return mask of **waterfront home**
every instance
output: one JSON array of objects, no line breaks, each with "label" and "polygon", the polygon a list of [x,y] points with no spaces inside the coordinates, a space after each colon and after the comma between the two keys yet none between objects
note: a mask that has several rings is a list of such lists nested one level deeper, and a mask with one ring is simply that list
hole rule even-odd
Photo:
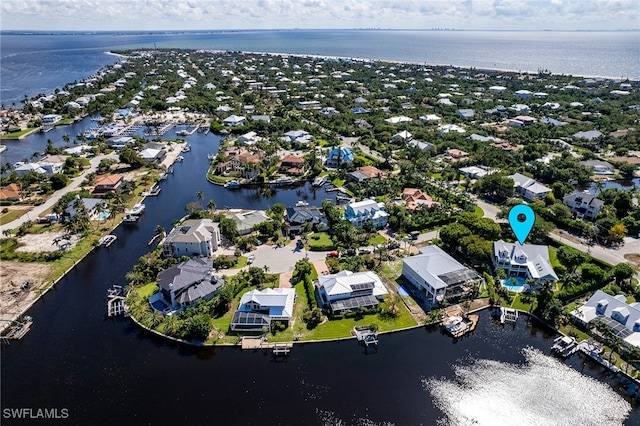
[{"label": "waterfront home", "polygon": [[223,120],[223,124],[232,127],[236,127],[244,125],[246,120],[244,116],[230,115],[230,116],[226,118]]},{"label": "waterfront home", "polygon": [[551,265],[549,255],[548,246],[528,244],[522,245],[518,243],[508,243],[502,240],[494,241],[493,265],[496,269],[500,268],[505,270],[508,277],[519,277],[528,280],[532,280],[539,284],[546,281],[556,282],[558,278]]},{"label": "waterfront home", "polygon": [[44,125],[53,125],[57,123],[62,120],[63,117],[61,115],[53,114],[47,114],[42,117],[43,126]]},{"label": "waterfront home", "polygon": [[223,278],[213,275],[212,260],[204,258],[194,258],[162,271],[157,275],[157,281],[160,291],[149,298],[149,302],[154,309],[164,313],[179,311],[185,308],[197,305],[200,301],[209,300],[217,294],[224,283]]},{"label": "waterfront home", "polygon": [[159,149],[147,148],[139,153],[140,158],[150,163],[154,163],[159,164],[163,162],[166,157],[167,153],[164,149]]},{"label": "waterfront home", "polygon": [[615,170],[614,166],[609,163],[605,161],[597,160],[585,160],[580,162],[580,164],[592,170],[595,175],[611,175],[615,174]]},{"label": "waterfront home", "polygon": [[0,201],[20,201],[22,198],[22,192],[19,186],[15,183],[10,183],[10,184],[0,189]]},{"label": "waterfront home", "polygon": [[163,255],[166,257],[173,257],[188,256],[195,257],[199,256],[210,257],[219,247],[221,240],[218,224],[213,222],[209,219],[189,219],[173,228],[162,244]]},{"label": "waterfront home", "polygon": [[361,182],[373,178],[386,179],[387,174],[381,170],[373,166],[363,166],[356,168],[356,170],[347,174],[347,179],[356,182]]},{"label": "waterfront home", "polygon": [[536,199],[544,197],[551,192],[551,188],[539,183],[534,179],[519,173],[507,176],[514,181],[514,186],[516,194],[520,196],[527,201],[532,201]]},{"label": "waterfront home", "polygon": [[622,294],[612,296],[598,289],[585,304],[576,308],[570,312],[572,320],[587,327],[591,326],[596,321],[600,321],[609,326],[615,335],[628,345],[640,347],[640,302],[627,303],[626,297]]},{"label": "waterfront home", "polygon": [[262,210],[256,210],[242,213],[238,213],[228,216],[237,224],[237,230],[239,235],[245,235],[250,234],[253,230],[254,226],[260,223],[265,222],[270,222],[271,218]]},{"label": "waterfront home", "polygon": [[98,179],[95,184],[94,189],[90,192],[95,196],[103,196],[109,193],[114,192],[118,192],[121,186],[124,182],[124,175],[120,174],[113,174]]},{"label": "waterfront home", "polygon": [[366,199],[361,201],[349,204],[345,210],[345,219],[354,225],[360,227],[367,221],[371,221],[376,228],[382,228],[388,223],[388,214],[384,209],[384,203],[379,203],[374,200]]},{"label": "waterfront home", "polygon": [[414,210],[418,208],[429,208],[440,205],[440,203],[433,200],[430,196],[423,192],[419,189],[415,188],[403,188],[402,199],[404,201],[405,205],[408,210]]},{"label": "waterfront home", "polygon": [[599,199],[585,191],[585,192],[574,191],[572,194],[564,195],[562,202],[568,206],[572,213],[576,218],[593,221],[604,206],[604,201]]},{"label": "waterfront home", "polygon": [[474,286],[483,284],[483,279],[477,272],[461,264],[438,246],[432,245],[420,248],[420,254],[403,258],[402,274],[403,278],[416,287],[430,305],[436,305],[447,299],[463,295],[472,290]]},{"label": "waterfront home", "polygon": [[377,306],[388,292],[377,274],[371,271],[353,273],[347,270],[344,270],[338,273],[327,275],[319,276],[316,285],[316,290],[322,302],[324,308],[329,309],[335,314],[346,312],[358,308],[367,308]]},{"label": "waterfront home", "polygon": [[230,328],[233,331],[256,331],[260,332],[269,330],[272,321],[280,321],[288,324],[293,314],[293,309],[295,298],[295,289],[291,288],[268,288],[263,290],[252,290],[246,293],[241,297],[239,307],[232,317]]},{"label": "waterfront home", "polygon": [[342,163],[347,162],[351,162],[355,158],[355,154],[348,148],[344,147],[333,147],[327,155],[325,163],[326,167],[331,168],[336,168]]},{"label": "waterfront home", "polygon": [[66,208],[62,216],[63,220],[69,219],[77,215],[80,209],[84,211],[89,219],[95,219],[101,211],[105,211],[107,207],[106,203],[101,198],[80,198],[77,195],[76,198],[68,203]]},{"label": "waterfront home", "polygon": [[305,160],[301,158],[291,154],[289,154],[282,158],[278,164],[278,168],[281,173],[285,173],[289,175],[300,176],[304,174],[305,170]]},{"label": "waterfront home", "polygon": [[237,140],[247,145],[252,145],[262,140],[262,139],[255,131],[251,131],[244,134],[238,137]]},{"label": "waterfront home", "polygon": [[264,151],[258,151],[253,153],[245,151],[242,152],[234,156],[229,160],[229,164],[232,171],[237,172],[243,177],[247,179],[252,179],[259,175],[260,171],[258,167],[264,156]]},{"label": "waterfront home", "polygon": [[317,207],[305,206],[286,207],[286,222],[285,227],[289,235],[293,236],[301,233],[305,223],[310,223],[312,230],[320,232],[329,229],[328,221],[322,211]]},{"label": "waterfront home", "polygon": [[20,176],[24,176],[33,173],[48,176],[50,177],[54,174],[62,173],[63,167],[63,163],[37,162],[39,163],[25,163],[19,162],[14,165],[13,172]]}]

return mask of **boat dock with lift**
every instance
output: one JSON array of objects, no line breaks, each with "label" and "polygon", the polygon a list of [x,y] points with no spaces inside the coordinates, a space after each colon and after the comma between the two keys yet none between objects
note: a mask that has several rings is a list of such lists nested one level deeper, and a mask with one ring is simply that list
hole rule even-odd
[{"label": "boat dock with lift", "polygon": [[123,287],[119,285],[114,285],[107,290],[107,315],[110,317],[123,315],[127,318],[129,315],[128,308],[125,302],[126,298]]},{"label": "boat dock with lift", "polygon": [[368,327],[356,327],[353,331],[357,340],[359,342],[367,348],[372,347],[376,349],[378,348],[378,335],[377,331],[373,331]]},{"label": "boat dock with lift", "polygon": [[510,323],[516,323],[518,318],[518,311],[515,309],[513,309],[502,307],[500,309],[500,322],[501,324]]}]

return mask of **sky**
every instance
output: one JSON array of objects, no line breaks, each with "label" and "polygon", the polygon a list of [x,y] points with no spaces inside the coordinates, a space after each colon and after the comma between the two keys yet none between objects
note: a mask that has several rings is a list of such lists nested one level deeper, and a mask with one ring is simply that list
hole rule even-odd
[{"label": "sky", "polygon": [[1,0],[0,5],[0,29],[5,30],[49,30],[72,31],[131,30],[215,30],[238,29],[336,29],[351,28],[416,29],[450,28],[472,30],[603,30],[640,29],[640,0]]}]

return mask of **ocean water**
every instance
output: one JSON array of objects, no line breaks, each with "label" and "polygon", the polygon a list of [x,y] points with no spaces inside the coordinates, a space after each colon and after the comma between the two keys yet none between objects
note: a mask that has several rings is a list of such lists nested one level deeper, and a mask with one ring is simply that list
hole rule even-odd
[{"label": "ocean water", "polygon": [[24,34],[5,32],[0,36],[0,102],[6,106],[17,104],[26,96],[49,93],[67,83],[87,77],[102,67],[115,62],[117,58],[104,53],[110,50],[141,48],[179,48],[309,54],[410,62],[433,65],[446,65],[519,71],[547,70],[554,73],[587,76],[602,76],[618,78],[640,78],[640,32],[460,31],[379,31],[357,30],[300,30],[296,31],[239,31],[164,33],[91,33],[87,34],[37,33]]}]

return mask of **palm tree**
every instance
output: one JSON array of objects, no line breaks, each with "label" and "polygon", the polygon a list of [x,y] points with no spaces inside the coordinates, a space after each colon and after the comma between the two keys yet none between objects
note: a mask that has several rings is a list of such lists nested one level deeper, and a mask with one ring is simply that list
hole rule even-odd
[{"label": "palm tree", "polygon": [[165,229],[161,225],[157,225],[155,229],[155,234],[153,235],[163,235],[163,237],[166,233]]},{"label": "palm tree", "polygon": [[212,199],[211,198],[208,202],[207,207],[212,213],[216,210],[216,204],[214,200]]},{"label": "palm tree", "polygon": [[200,190],[196,192],[196,197],[201,203],[204,198],[204,192]]},{"label": "palm tree", "polygon": [[596,190],[596,195],[601,192],[604,188],[605,184],[604,181],[599,179],[599,180],[594,181],[594,187]]}]

